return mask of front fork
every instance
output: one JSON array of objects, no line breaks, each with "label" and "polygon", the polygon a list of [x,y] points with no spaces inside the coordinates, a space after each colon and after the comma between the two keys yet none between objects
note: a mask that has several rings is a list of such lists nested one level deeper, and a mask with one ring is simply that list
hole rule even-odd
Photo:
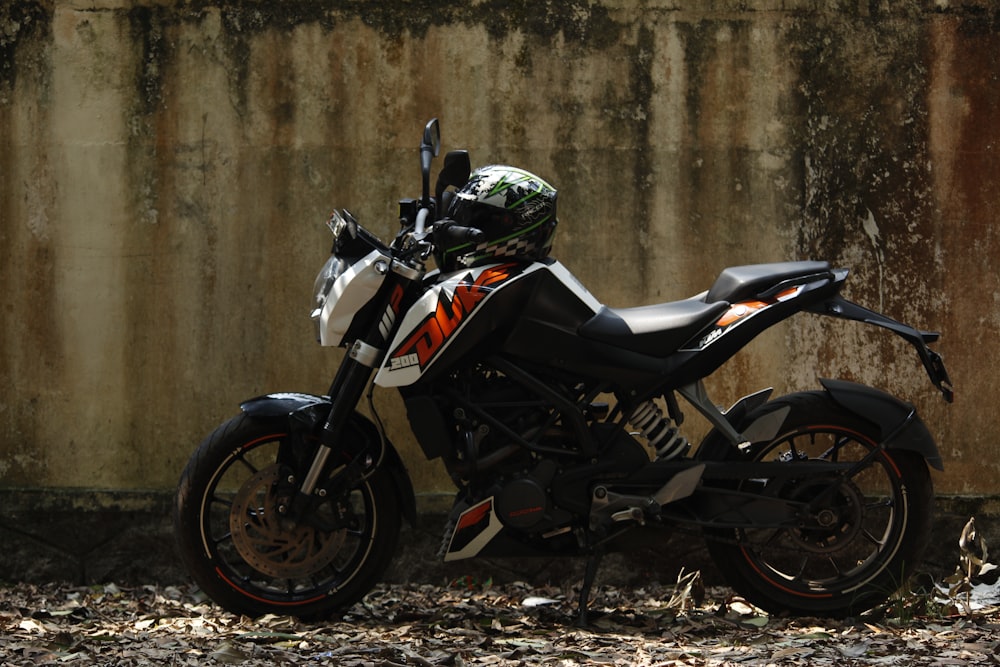
[{"label": "front fork", "polygon": [[345,358],[330,388],[330,395],[333,399],[330,412],[321,432],[321,440],[316,453],[299,490],[299,499],[311,497],[317,490],[319,480],[323,478],[332,449],[338,435],[341,431],[360,400],[373,369],[362,364],[351,358]]},{"label": "front fork", "polygon": [[[307,514],[312,507],[326,498],[331,486],[345,490],[353,488],[375,467],[381,463],[385,448],[384,435],[380,433],[380,452],[364,451],[356,453],[333,484],[319,484],[328,477],[331,467],[330,458],[339,437],[361,399],[374,371],[384,359],[386,348],[396,330],[402,294],[423,275],[394,262],[387,269],[386,279],[373,300],[381,306],[370,310],[369,322],[364,323],[360,330],[365,333],[351,344],[330,387],[331,407],[327,418],[320,431],[320,441],[312,461],[291,504],[289,518],[294,520]],[[391,310],[393,326],[386,328],[380,325]]]}]

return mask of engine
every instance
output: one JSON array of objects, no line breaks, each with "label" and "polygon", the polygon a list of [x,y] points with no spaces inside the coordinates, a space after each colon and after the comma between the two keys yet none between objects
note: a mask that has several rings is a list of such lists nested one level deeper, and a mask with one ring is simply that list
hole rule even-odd
[{"label": "engine", "polygon": [[624,432],[610,424],[595,424],[592,429],[608,431],[615,430],[596,462],[561,463],[551,459],[543,459],[529,472],[502,478],[482,497],[494,496],[497,515],[506,527],[534,534],[551,534],[570,523],[575,518],[589,515],[592,490],[595,485],[623,478],[649,463],[649,457],[644,448]]},{"label": "engine", "polygon": [[536,533],[551,530],[572,520],[572,514],[553,506],[549,490],[558,468],[555,461],[547,459],[541,461],[529,474],[503,482],[494,494],[497,513],[504,525],[520,530]]},{"label": "engine", "polygon": [[[454,373],[447,383],[435,383],[430,392],[405,397],[412,426],[429,457],[441,456],[460,491],[453,518],[460,532],[493,516],[491,531],[507,528],[514,539],[526,539],[536,547],[559,535],[565,535],[588,522],[594,485],[621,479],[651,461],[645,449],[618,424],[604,421],[608,406],[589,402],[594,390],[549,377],[543,391],[489,367],[479,366]],[[598,450],[597,457],[581,453],[580,427],[587,428]],[[451,552],[462,551],[451,544]],[[466,510],[473,513],[459,519]]]}]

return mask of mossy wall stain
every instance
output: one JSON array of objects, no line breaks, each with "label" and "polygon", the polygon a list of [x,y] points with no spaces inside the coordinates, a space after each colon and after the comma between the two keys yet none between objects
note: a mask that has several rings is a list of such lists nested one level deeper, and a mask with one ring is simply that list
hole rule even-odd
[{"label": "mossy wall stain", "polygon": [[[800,106],[794,142],[802,156],[803,219],[796,243],[804,255],[827,258],[852,270],[847,295],[887,314],[923,327],[939,326],[944,298],[940,291],[943,266],[932,226],[934,198],[928,142],[929,118],[925,102],[930,81],[924,58],[913,56],[929,50],[924,23],[898,16],[862,17],[837,15],[795,23],[792,42],[801,73],[796,95]],[[872,331],[856,332],[838,323],[819,323],[818,346],[801,349],[800,366],[804,371],[816,362],[848,377],[900,391],[913,367],[893,338]],[[850,354],[844,355],[843,335],[855,346]],[[887,360],[900,360],[897,368]]]},{"label": "mossy wall stain", "polygon": [[0,106],[5,105],[10,101],[8,97],[15,87],[18,72],[18,68],[26,65],[26,50],[33,46],[46,41],[53,11],[51,2],[11,2],[0,5]]},{"label": "mossy wall stain", "polygon": [[48,133],[51,92],[51,4],[44,2],[0,4],[0,258],[0,288],[5,296],[0,301],[0,381],[5,389],[0,394],[0,485],[6,479],[34,476],[45,469],[47,453],[38,446],[34,425],[45,419],[51,405],[52,385],[61,377],[62,365],[59,355],[53,352],[58,340],[60,319],[50,299],[57,280],[53,245],[59,234],[58,215],[54,200],[57,192],[52,161],[55,154]]}]

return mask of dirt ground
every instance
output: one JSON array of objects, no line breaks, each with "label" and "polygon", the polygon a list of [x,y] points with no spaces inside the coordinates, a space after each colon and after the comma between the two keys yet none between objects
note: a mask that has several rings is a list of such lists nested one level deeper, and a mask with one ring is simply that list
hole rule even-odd
[{"label": "dirt ground", "polygon": [[125,589],[114,585],[87,587],[18,584],[0,587],[0,663],[7,665],[343,665],[347,667],[413,665],[654,665],[715,666],[748,665],[1000,665],[1000,607],[963,609],[914,594],[866,617],[847,621],[769,618],[723,589],[702,590],[696,575],[687,575],[675,585],[625,589],[605,587],[596,588],[587,629],[575,626],[574,591],[463,580],[447,586],[417,585],[380,586],[347,613],[323,623],[306,624],[288,617],[269,616],[253,619],[231,615],[208,603],[195,588],[143,586]]}]

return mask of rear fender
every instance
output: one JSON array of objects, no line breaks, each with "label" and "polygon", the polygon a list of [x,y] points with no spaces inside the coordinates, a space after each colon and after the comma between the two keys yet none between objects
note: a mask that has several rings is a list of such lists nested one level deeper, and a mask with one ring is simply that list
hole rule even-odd
[{"label": "rear fender", "polygon": [[767,388],[743,397],[735,403],[724,413],[726,420],[732,424],[734,428],[738,428],[747,416],[750,413],[765,403],[773,392],[773,388]]},{"label": "rear fender", "polygon": [[[291,431],[301,434],[315,433],[325,420],[331,407],[330,398],[302,393],[275,393],[254,398],[244,402],[240,407],[243,412],[252,416],[263,417],[287,417]],[[387,437],[384,442],[386,450],[382,465],[387,468],[393,481],[402,513],[413,526],[416,522],[416,507],[414,490],[406,468],[398,452]],[[378,430],[372,422],[358,412],[354,412],[349,423],[360,432],[368,442],[379,442],[381,438]]]},{"label": "rear fender", "polygon": [[938,449],[930,433],[913,406],[891,395],[868,386],[840,380],[821,379],[820,383],[835,402],[843,408],[866,420],[879,426],[881,430],[882,445],[887,449],[909,450],[919,454],[936,470],[943,471],[943,463]]},{"label": "rear fender", "polygon": [[[820,379],[821,385],[838,405],[865,420],[877,425],[880,430],[881,442],[886,449],[908,450],[919,454],[936,470],[943,471],[942,459],[934,440],[913,406],[879,390],[867,386],[840,380]],[[742,399],[726,412],[726,419],[737,429],[743,424],[743,434],[749,441],[764,441],[776,436],[780,430],[785,412],[772,412],[750,424],[743,423],[747,415],[764,402],[770,393],[760,392]],[[725,460],[734,448],[718,429],[712,429],[703,440],[696,456],[702,460]]]}]

